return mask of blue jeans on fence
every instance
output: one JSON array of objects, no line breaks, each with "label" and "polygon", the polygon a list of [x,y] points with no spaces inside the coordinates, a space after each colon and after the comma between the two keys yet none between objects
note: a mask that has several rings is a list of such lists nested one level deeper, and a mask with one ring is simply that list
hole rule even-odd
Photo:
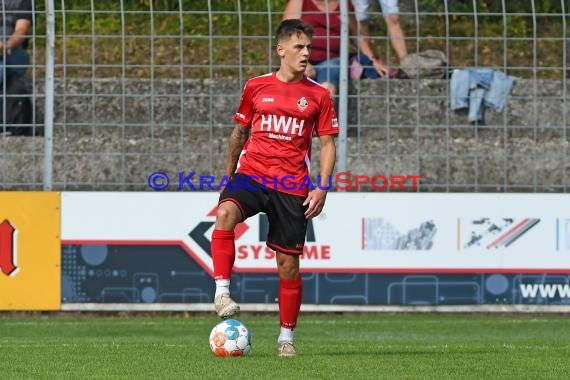
[{"label": "blue jeans on fence", "polygon": [[485,106],[490,107],[496,111],[501,111],[505,104],[513,83],[516,78],[511,76],[506,75],[500,71],[486,68],[482,69],[471,68],[473,69],[454,70],[451,81],[450,90],[450,104],[452,110],[464,108],[469,108],[468,117],[469,122],[484,121]]}]

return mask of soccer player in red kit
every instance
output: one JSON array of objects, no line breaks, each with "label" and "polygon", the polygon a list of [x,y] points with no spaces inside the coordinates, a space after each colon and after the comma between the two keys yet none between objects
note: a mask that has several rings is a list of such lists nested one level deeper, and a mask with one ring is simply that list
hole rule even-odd
[{"label": "soccer player in red kit", "polygon": [[[337,116],[328,90],[304,75],[310,57],[313,28],[299,19],[289,19],[281,22],[276,32],[276,51],[280,58],[280,68],[276,72],[253,78],[247,81],[234,119],[237,123],[230,136],[226,174],[232,181],[221,191],[211,245],[216,289],[214,304],[217,314],[222,318],[229,318],[239,312],[239,305],[231,299],[229,292],[231,273],[235,259],[234,230],[237,224],[262,211],[268,215],[269,227],[266,245],[275,251],[280,283],[278,299],[281,330],[277,347],[279,356],[297,356],[293,340],[302,299],[302,280],[299,270],[299,259],[303,251],[308,220],[320,214],[324,206],[334,167],[336,158],[335,136],[338,132]],[[321,185],[313,189],[306,185],[310,167],[312,136],[318,136],[321,145],[320,166]]]}]

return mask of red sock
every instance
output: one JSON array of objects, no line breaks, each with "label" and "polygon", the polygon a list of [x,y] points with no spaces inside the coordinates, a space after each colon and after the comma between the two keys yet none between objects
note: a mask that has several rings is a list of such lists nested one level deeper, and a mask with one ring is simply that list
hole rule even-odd
[{"label": "red sock", "polygon": [[235,238],[234,231],[218,230],[217,229],[213,231],[211,245],[211,250],[214,268],[214,280],[223,279],[231,279],[231,271],[233,267],[235,259]]},{"label": "red sock", "polygon": [[282,327],[294,329],[296,326],[302,300],[302,279],[300,274],[295,280],[289,280],[281,278],[280,277],[279,299],[280,325]]}]

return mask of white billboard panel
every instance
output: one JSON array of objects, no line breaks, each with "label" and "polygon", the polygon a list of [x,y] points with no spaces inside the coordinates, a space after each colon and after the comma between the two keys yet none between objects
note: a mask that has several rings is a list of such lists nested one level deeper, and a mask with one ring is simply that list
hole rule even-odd
[{"label": "white billboard panel", "polygon": [[[302,271],[334,272],[473,273],[497,272],[510,273],[570,273],[570,198],[563,194],[447,194],[387,193],[330,193],[323,213],[310,223],[302,264]],[[179,245],[212,274],[212,263],[209,244],[214,224],[218,194],[214,192],[155,193],[101,192],[63,192],[62,197],[62,239],[64,244],[162,244]],[[236,228],[236,271],[249,272],[275,271],[274,252],[265,246],[266,218],[260,215],[248,219]]]}]

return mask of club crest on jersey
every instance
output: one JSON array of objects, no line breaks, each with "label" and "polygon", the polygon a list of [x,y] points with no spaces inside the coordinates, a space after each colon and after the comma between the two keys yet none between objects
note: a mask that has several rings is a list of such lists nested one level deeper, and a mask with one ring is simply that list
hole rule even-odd
[{"label": "club crest on jersey", "polygon": [[308,102],[305,97],[301,97],[297,102],[297,105],[300,111],[303,112],[308,106]]}]

